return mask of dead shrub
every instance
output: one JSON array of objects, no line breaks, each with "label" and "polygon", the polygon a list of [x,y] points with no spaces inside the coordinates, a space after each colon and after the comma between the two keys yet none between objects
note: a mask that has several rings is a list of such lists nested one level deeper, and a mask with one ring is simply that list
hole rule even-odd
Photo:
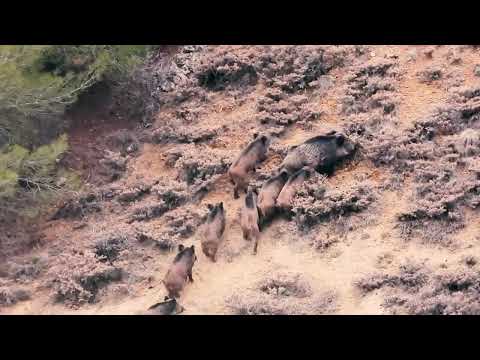
[{"label": "dead shrub", "polygon": [[315,294],[308,283],[301,274],[281,273],[283,274],[277,274],[273,277],[268,277],[255,284],[254,289],[238,291],[226,299],[227,306],[237,315],[296,315],[319,314],[327,314],[333,312],[336,308],[336,294],[331,291],[327,291]]}]

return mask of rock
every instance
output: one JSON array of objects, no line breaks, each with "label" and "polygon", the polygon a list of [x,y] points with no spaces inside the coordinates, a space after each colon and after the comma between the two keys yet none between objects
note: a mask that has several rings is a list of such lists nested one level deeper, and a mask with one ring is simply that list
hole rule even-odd
[{"label": "rock", "polygon": [[77,223],[72,226],[73,231],[74,230],[77,230],[85,228],[88,225],[84,222],[79,222],[81,223]]},{"label": "rock", "polygon": [[65,177],[60,177],[62,178],[59,178],[56,184],[57,187],[61,187],[65,185],[67,180]]},{"label": "rock", "polygon": [[480,64],[477,64],[474,69],[474,74],[475,76],[480,77]]},{"label": "rock", "polygon": [[433,58],[433,54],[434,48],[433,48],[430,47],[425,50],[424,51],[423,53],[427,59],[431,59]]},{"label": "rock", "polygon": [[413,49],[408,52],[408,56],[407,57],[408,61],[412,61],[416,60],[417,56],[417,50],[415,49]]}]

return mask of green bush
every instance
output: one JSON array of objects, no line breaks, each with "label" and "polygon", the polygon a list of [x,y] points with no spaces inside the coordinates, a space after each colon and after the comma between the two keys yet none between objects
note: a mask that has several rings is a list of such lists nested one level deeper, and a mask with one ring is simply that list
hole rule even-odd
[{"label": "green bush", "polygon": [[13,197],[15,195],[17,182],[18,180],[18,176],[16,172],[6,169],[0,169],[0,200],[5,201],[9,198]]},{"label": "green bush", "polygon": [[60,157],[68,148],[67,135],[63,135],[50,144],[41,146],[24,158],[20,169],[19,170],[19,183],[29,190],[34,190],[53,189],[55,186],[55,178],[57,166],[56,166],[60,159]]},{"label": "green bush", "polygon": [[[107,84],[118,93],[122,93],[121,88],[130,82],[130,75],[154,47],[145,45],[16,45],[10,46],[0,45],[0,135],[0,211],[14,212],[31,217],[37,216],[39,208],[48,203],[61,190],[76,189],[82,185],[79,176],[58,167],[57,161],[68,148],[68,140],[66,135],[59,136],[68,128],[65,112],[76,102],[80,95],[86,92],[94,85],[101,82]],[[67,184],[62,187],[57,184],[60,178]]]},{"label": "green bush", "polygon": [[66,129],[67,125],[64,116],[66,109],[76,101],[80,95],[99,82],[109,83],[113,86],[120,84],[147,55],[149,46],[142,45],[56,45],[36,46],[0,46],[0,101],[0,147],[8,142],[22,145],[31,149],[49,142],[53,138]]},{"label": "green bush", "polygon": [[21,210],[21,205],[25,205],[32,208],[28,211],[38,213],[30,201],[26,204],[18,204],[17,199],[28,200],[36,200],[39,206],[41,202],[46,203],[59,188],[57,185],[57,181],[60,175],[65,178],[66,182],[72,181],[73,186],[77,186],[75,176],[58,167],[57,164],[62,155],[68,148],[67,135],[62,135],[50,144],[42,146],[31,152],[24,148],[18,145],[12,145],[4,148],[0,155],[0,204],[1,202],[0,210]]}]

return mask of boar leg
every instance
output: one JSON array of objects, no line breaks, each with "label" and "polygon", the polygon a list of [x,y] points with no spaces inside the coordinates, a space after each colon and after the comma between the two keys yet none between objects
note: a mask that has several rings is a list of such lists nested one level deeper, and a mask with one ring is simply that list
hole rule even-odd
[{"label": "boar leg", "polygon": [[238,199],[239,198],[238,189],[236,185],[234,188],[234,199]]},{"label": "boar leg", "polygon": [[188,272],[188,275],[189,281],[193,283],[194,281],[192,276],[192,272],[191,268]]},{"label": "boar leg", "polygon": [[258,241],[258,237],[255,237],[255,241],[253,250],[253,254],[256,255],[257,253]]},{"label": "boar leg", "polygon": [[314,169],[318,172],[325,175],[330,176],[332,175],[334,171],[335,165],[332,163],[333,164],[319,165]]},{"label": "boar leg", "polygon": [[172,299],[181,297],[180,296],[180,295],[178,291],[178,290],[174,291],[169,291],[169,292],[168,296]]}]

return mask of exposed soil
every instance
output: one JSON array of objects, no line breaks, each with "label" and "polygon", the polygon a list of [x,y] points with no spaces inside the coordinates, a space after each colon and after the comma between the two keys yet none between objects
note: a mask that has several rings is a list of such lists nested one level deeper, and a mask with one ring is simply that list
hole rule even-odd
[{"label": "exposed soil", "polygon": [[[195,246],[198,259],[193,268],[194,283],[188,283],[178,302],[186,309],[180,314],[373,314],[478,313],[480,245],[479,230],[480,180],[480,78],[474,74],[480,62],[480,50],[469,46],[188,46],[169,52],[168,61],[155,60],[150,64],[160,109],[151,126],[143,128],[137,119],[119,119],[108,111],[108,93],[95,95],[71,114],[75,120],[69,134],[71,149],[63,164],[80,172],[87,184],[84,192],[51,210],[54,219],[39,225],[36,235],[43,240],[32,251],[23,255],[10,254],[0,265],[0,314],[138,314],[164,299],[166,292],[162,280],[174,258],[179,244]],[[326,178],[316,177],[305,183],[296,195],[292,217],[278,216],[262,230],[257,255],[252,255],[253,244],[243,239],[238,216],[244,198],[233,199],[233,186],[225,173],[236,155],[252,140],[255,133],[271,135],[272,141],[267,160],[250,177],[251,184],[259,186],[275,171],[291,146],[333,129],[344,133],[359,146],[356,155],[337,166],[333,174]],[[198,229],[207,216],[207,204],[223,202],[227,217],[224,239],[214,264],[202,254]]]}]

